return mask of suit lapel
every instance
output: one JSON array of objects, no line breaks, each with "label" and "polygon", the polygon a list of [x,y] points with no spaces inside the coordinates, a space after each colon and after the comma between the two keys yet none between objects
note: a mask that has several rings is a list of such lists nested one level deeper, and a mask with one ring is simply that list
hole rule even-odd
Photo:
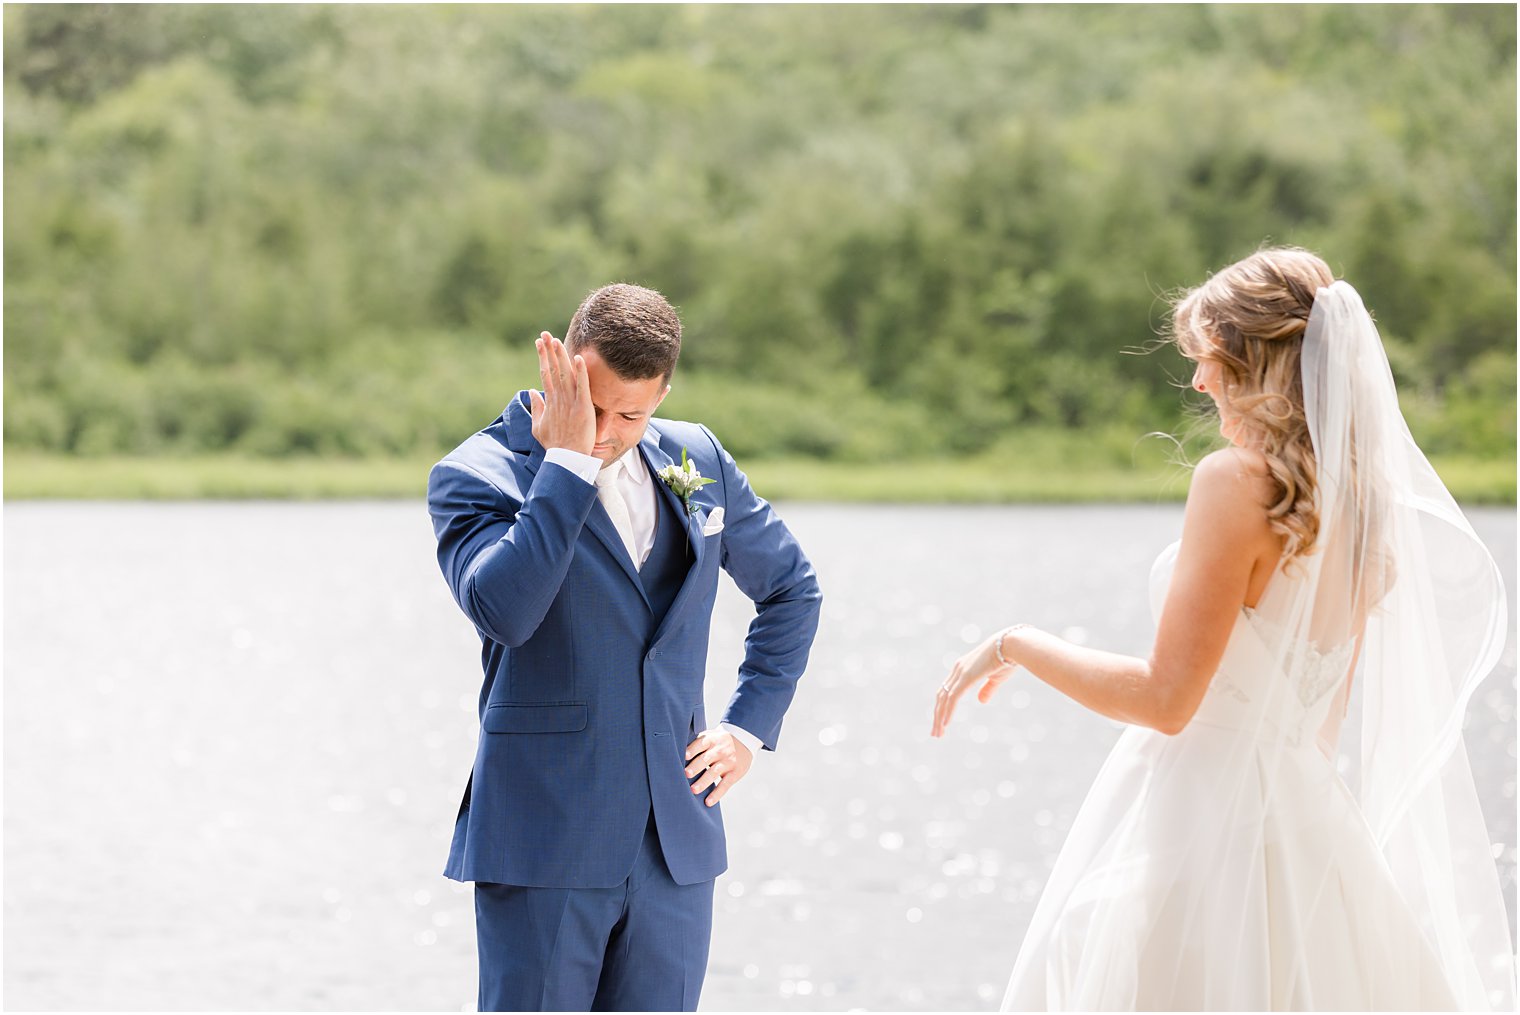
[{"label": "suit lapel", "polygon": [[670,509],[671,515],[684,526],[684,535],[689,550],[691,563],[687,570],[681,586],[657,629],[653,641],[658,641],[674,616],[680,612],[689,596],[702,566],[704,543],[693,516],[689,515],[681,500],[657,474],[659,470],[676,463],[659,446],[659,434],[651,424],[639,446],[660,495]]},{"label": "suit lapel", "polygon": [[651,479],[676,518],[680,519],[684,525],[686,541],[691,548],[694,561],[691,571],[695,571],[701,560],[703,541],[696,529],[694,518],[689,514],[681,500],[674,492],[657,474],[663,468],[676,464],[659,446],[657,433],[651,425],[639,446],[651,474]]},{"label": "suit lapel", "polygon": [[652,608],[636,568],[621,537],[598,497],[594,502],[587,517],[585,526],[602,542],[608,552],[620,566],[639,593],[647,608]]}]

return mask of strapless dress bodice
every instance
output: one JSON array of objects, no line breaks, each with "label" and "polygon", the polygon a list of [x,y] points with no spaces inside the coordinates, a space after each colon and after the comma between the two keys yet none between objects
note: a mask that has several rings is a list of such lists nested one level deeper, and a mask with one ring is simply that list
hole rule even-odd
[{"label": "strapless dress bodice", "polygon": [[[1282,622],[1259,609],[1241,607],[1219,665],[1192,723],[1241,730],[1271,741],[1282,739],[1291,746],[1312,745],[1327,715],[1336,690],[1351,665],[1354,642],[1346,642],[1327,651],[1307,639],[1291,639]],[[1158,555],[1152,567],[1149,586],[1153,619],[1159,622],[1181,543],[1173,542]]]}]

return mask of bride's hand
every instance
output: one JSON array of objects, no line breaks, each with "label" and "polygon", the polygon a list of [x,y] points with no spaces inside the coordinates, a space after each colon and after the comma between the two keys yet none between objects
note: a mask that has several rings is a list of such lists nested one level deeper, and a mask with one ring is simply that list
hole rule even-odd
[{"label": "bride's hand", "polygon": [[959,699],[964,692],[979,682],[984,682],[977,695],[978,702],[986,703],[1001,684],[1012,675],[1016,667],[1004,664],[999,657],[997,641],[1007,632],[1004,628],[958,659],[947,678],[937,692],[931,736],[942,737]]}]

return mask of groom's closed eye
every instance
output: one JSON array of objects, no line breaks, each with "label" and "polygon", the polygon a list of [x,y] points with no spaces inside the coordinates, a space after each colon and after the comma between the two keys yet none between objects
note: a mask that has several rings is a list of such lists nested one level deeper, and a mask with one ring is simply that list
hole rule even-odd
[{"label": "groom's closed eye", "polygon": [[[644,417],[643,413],[616,413],[615,415],[628,422],[635,422]],[[607,414],[607,411],[599,407],[593,406],[595,414],[599,419]]]}]

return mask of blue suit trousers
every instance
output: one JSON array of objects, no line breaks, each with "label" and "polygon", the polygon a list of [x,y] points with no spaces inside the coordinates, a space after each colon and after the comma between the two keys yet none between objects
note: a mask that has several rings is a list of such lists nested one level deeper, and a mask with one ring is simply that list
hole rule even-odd
[{"label": "blue suit trousers", "polygon": [[623,884],[604,889],[541,888],[475,882],[480,1011],[692,1011],[696,1009],[706,969],[711,934],[714,879],[690,885],[677,885],[665,865],[652,812],[632,870]]}]

